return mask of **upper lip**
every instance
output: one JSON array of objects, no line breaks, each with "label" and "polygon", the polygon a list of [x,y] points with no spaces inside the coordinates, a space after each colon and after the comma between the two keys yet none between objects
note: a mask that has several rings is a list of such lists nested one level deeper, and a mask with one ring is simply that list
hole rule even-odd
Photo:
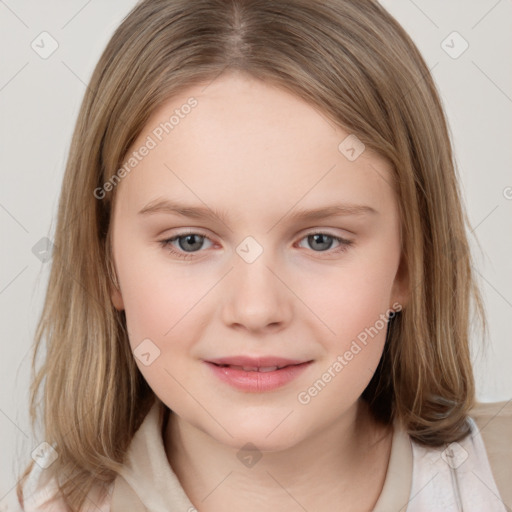
[{"label": "upper lip", "polygon": [[227,357],[212,359],[206,361],[212,363],[219,365],[227,365],[247,367],[255,367],[259,368],[264,367],[282,367],[304,363],[310,361],[300,360],[295,360],[273,356],[265,356],[253,357],[240,355],[238,356]]}]

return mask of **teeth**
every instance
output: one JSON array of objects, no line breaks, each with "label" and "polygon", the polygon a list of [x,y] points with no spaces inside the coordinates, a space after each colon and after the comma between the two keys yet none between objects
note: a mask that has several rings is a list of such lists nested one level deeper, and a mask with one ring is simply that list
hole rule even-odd
[{"label": "teeth", "polygon": [[259,367],[261,368],[255,367],[239,366],[229,365],[225,365],[228,366],[234,369],[246,371],[251,371],[268,372],[276,370],[280,368],[276,366],[268,367]]}]

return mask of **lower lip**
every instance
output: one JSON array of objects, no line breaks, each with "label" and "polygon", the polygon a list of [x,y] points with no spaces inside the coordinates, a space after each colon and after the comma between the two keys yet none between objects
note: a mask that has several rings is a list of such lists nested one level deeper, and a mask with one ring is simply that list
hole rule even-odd
[{"label": "lower lip", "polygon": [[292,365],[273,371],[267,372],[247,371],[230,368],[229,366],[221,367],[212,363],[204,361],[211,368],[214,374],[221,380],[240,390],[250,392],[263,392],[273,390],[283,386],[297,377],[313,362],[311,361],[296,365]]}]

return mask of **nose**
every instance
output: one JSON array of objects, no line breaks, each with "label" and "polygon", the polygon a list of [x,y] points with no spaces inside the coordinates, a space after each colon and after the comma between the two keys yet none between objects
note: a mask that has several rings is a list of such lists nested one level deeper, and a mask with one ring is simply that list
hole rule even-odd
[{"label": "nose", "polygon": [[292,302],[293,294],[287,287],[283,272],[264,251],[254,262],[248,262],[234,254],[234,267],[225,280],[221,292],[223,322],[228,326],[255,332],[269,330],[278,330],[284,328],[290,321],[292,314]]}]

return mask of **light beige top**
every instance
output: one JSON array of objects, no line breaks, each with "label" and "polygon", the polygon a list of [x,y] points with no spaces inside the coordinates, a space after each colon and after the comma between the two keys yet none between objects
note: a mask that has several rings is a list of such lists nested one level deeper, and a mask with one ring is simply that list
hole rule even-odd
[{"label": "light beige top", "polygon": [[[453,443],[440,448],[426,448],[412,441],[404,431],[395,424],[389,463],[383,488],[373,512],[430,512],[440,510],[444,512],[484,512],[476,504],[485,502],[485,512],[506,512],[512,510],[512,400],[507,402],[480,403],[472,410],[470,416],[474,422],[475,432],[459,443]],[[109,489],[109,493],[102,502],[90,502],[91,510],[103,512],[196,512],[195,508],[186,494],[167,459],[163,442],[162,431],[166,406],[157,398],[155,403],[132,440],[121,473]],[[43,503],[53,488],[51,482],[34,494],[32,499],[28,499],[23,509],[27,512],[62,512],[66,510],[62,503]],[[37,481],[39,476],[30,474],[29,484]]]}]

